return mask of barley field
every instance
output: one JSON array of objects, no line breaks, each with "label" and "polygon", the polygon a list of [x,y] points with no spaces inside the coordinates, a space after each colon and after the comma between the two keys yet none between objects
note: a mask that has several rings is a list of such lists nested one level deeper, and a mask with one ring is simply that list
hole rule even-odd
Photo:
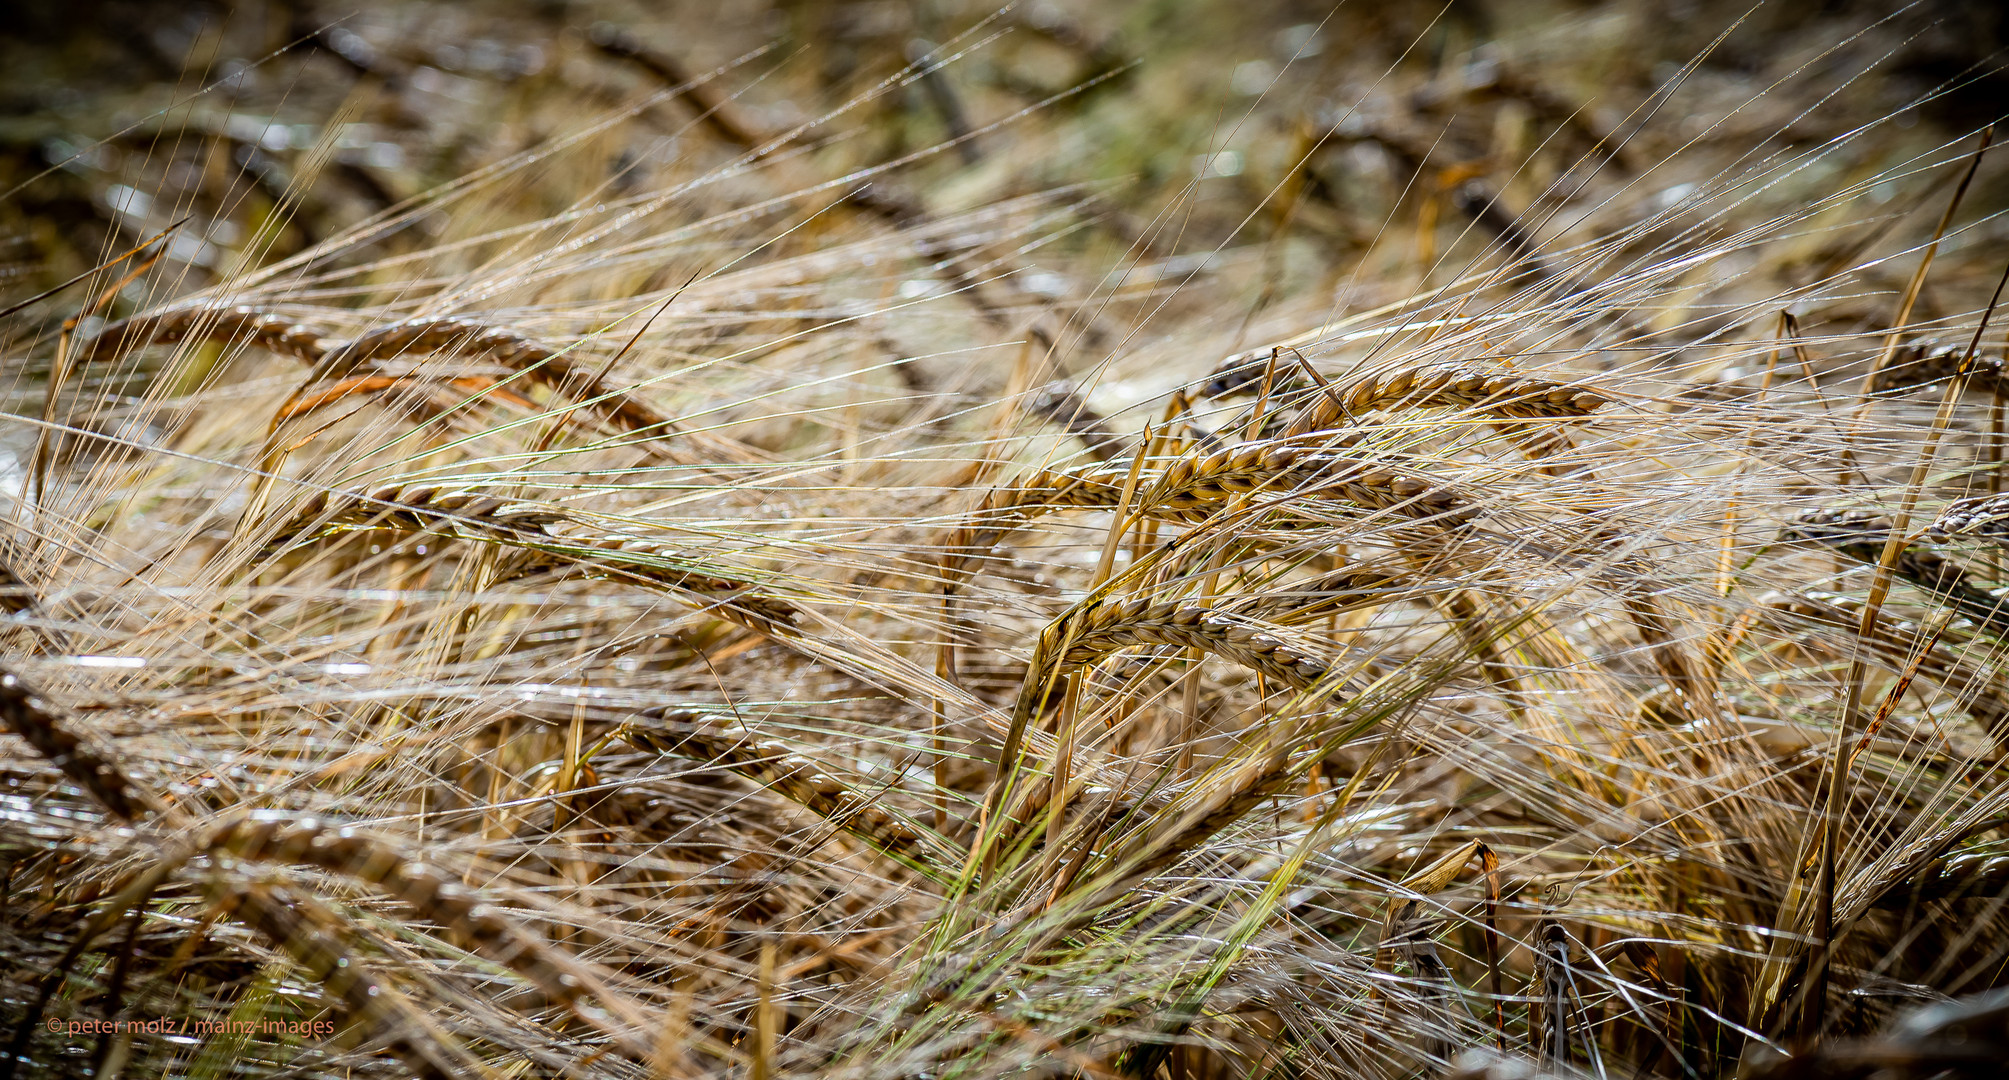
[{"label": "barley field", "polygon": [[2009,107],[2009,12],[1990,2],[1075,0],[29,1],[0,48],[0,1077],[887,1078],[1898,1078],[1999,1076],[2009,1056],[2009,314],[2009,165],[1991,127]]}]

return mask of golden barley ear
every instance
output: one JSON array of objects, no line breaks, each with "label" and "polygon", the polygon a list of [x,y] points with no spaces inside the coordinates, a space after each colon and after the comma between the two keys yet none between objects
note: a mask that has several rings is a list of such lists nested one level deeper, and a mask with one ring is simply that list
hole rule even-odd
[{"label": "golden barley ear", "polygon": [[15,674],[0,671],[0,722],[19,736],[120,821],[133,822],[145,816],[151,799],[126,773],[111,752],[73,730],[72,722],[57,715],[53,707]]},{"label": "golden barley ear", "polygon": [[579,363],[576,349],[546,343],[512,328],[471,316],[412,320],[383,327],[327,350],[296,397],[324,380],[345,378],[364,366],[409,355],[445,353],[457,357],[490,359],[521,373],[525,378],[582,401],[609,421],[630,431],[663,433],[672,429],[671,421],[644,404],[625,388],[612,387]]},{"label": "golden barley ear", "polygon": [[717,764],[823,817],[883,853],[934,876],[945,876],[957,852],[951,842],[851,781],[833,774],[827,767],[777,741],[758,737],[730,713],[657,707],[619,728],[620,736],[640,750]]},{"label": "golden barley ear", "polygon": [[[587,576],[633,583],[681,594],[694,594],[705,606],[753,629],[782,634],[792,633],[800,609],[780,598],[764,594],[753,582],[714,573],[708,563],[670,545],[642,538],[581,533],[574,516],[547,504],[498,497],[481,491],[416,485],[361,491],[317,492],[295,509],[266,548],[268,554],[337,532],[376,529],[434,535],[495,545],[512,553],[502,580],[515,580],[534,574]],[[574,524],[572,531],[553,531],[559,524]]]},{"label": "golden barley ear", "polygon": [[211,874],[207,889],[210,901],[234,919],[269,939],[294,960],[308,980],[321,984],[345,1006],[351,1023],[359,1023],[418,1076],[431,1080],[464,1080],[477,1074],[477,1064],[466,1051],[446,1038],[421,1009],[386,984],[343,938],[345,921],[311,897],[276,883],[244,880],[226,872]]},{"label": "golden barley ear", "polygon": [[248,305],[219,306],[183,304],[122,319],[105,326],[80,346],[79,361],[89,363],[109,361],[124,353],[155,345],[172,345],[190,341],[209,341],[223,344],[256,347],[312,365],[319,364],[327,352],[344,344],[302,322]]},{"label": "golden barley ear", "polygon": [[469,941],[476,952],[522,975],[550,999],[616,1041],[636,1057],[647,1057],[647,1045],[638,1041],[635,1026],[645,1011],[590,974],[583,965],[503,913],[496,905],[407,852],[348,827],[288,816],[245,814],[210,829],[197,848],[241,860],[311,865],[385,891],[410,908],[420,919],[443,927]]},{"label": "golden barley ear", "polygon": [[[1292,641],[1282,627],[1230,611],[1179,602],[1152,603],[1142,599],[1106,603],[1086,609],[1056,632],[1073,643],[1057,662],[1071,667],[1091,664],[1111,652],[1140,644],[1191,648],[1222,657],[1294,689],[1307,690],[1325,681],[1332,670],[1307,643]],[[1328,686],[1328,692],[1339,695],[1341,688]]]}]

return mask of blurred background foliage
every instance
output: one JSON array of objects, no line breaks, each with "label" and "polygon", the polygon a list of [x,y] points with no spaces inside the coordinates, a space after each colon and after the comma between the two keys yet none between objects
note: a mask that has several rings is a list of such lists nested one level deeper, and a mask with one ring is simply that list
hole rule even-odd
[{"label": "blurred background foliage", "polygon": [[[1989,0],[1913,3],[1583,3],[1504,0],[1329,5],[1276,0],[976,3],[953,0],[593,2],[146,3],[81,0],[14,4],[0,65],[0,296],[26,296],[187,215],[168,252],[178,292],[295,253],[377,211],[695,79],[700,85],[606,127],[593,145],[483,207],[489,220],[536,220],[595,190],[609,198],[702,174],[762,150],[784,190],[834,181],[822,202],[847,194],[863,215],[819,215],[785,242],[813,248],[830,237],[1076,184],[1091,212],[1006,268],[1010,291],[990,312],[1084,301],[1126,270],[1222,281],[1179,296],[1231,339],[1248,339],[1269,318],[1301,326],[1290,305],[1361,307],[1408,294],[1482,245],[1553,243],[1566,226],[1591,230],[1681,199],[1699,179],[1882,120],[1877,132],[1767,188],[1768,206],[1790,206],[1889,161],[1932,151],[1983,122],[2009,93],[1997,55],[2009,14]],[[1800,260],[1751,287],[1809,280],[1862,238],[1814,229]],[[342,253],[359,262],[436,242],[453,225],[440,217]],[[1912,190],[1877,191],[1898,220],[1877,239],[1930,230],[1930,212],[1913,213],[1932,174]],[[1942,254],[1947,278],[2003,230],[1995,224],[1953,237]],[[2006,201],[2000,171],[1988,171],[1965,205],[1979,219]],[[911,156],[914,160],[864,183],[841,177]],[[1959,289],[1927,293],[1927,307],[1968,301]],[[1585,213],[1530,214],[1542,196]],[[1793,94],[1765,94],[1790,77]]]}]

